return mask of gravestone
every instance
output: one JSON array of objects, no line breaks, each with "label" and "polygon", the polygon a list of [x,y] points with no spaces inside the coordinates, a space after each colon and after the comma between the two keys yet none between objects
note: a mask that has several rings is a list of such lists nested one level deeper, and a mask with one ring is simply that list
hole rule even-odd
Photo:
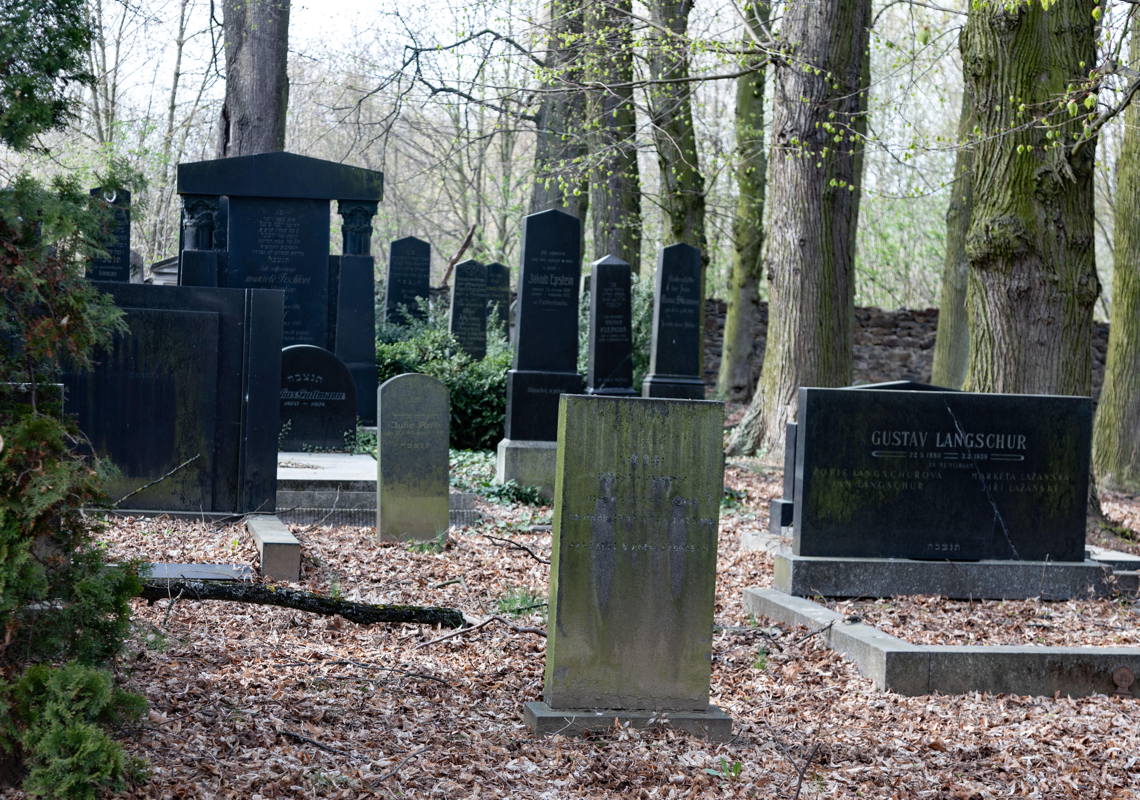
[{"label": "gravestone", "polygon": [[347,367],[332,352],[310,345],[293,345],[281,351],[280,409],[281,431],[279,447],[281,451],[311,452],[345,450],[354,441],[356,425],[356,407],[355,386]]},{"label": "gravestone", "polygon": [[105,190],[101,188],[91,189],[90,194],[98,199],[106,211],[106,216],[98,245],[106,251],[106,256],[92,259],[88,262],[86,275],[90,280],[129,283],[131,265],[130,261],[131,247],[130,215],[131,193],[124,189]]},{"label": "gravestone", "polygon": [[655,280],[653,323],[649,373],[643,382],[642,395],[648,397],[699,399],[704,398],[704,385],[701,372],[703,282],[700,250],[686,244],[675,244],[661,249]]},{"label": "gravestone", "polygon": [[385,284],[385,322],[403,324],[409,319],[424,319],[425,315],[420,306],[420,300],[426,301],[429,296],[430,264],[430,244],[413,236],[393,241],[390,245],[388,269]]},{"label": "gravestone", "polygon": [[587,393],[623,396],[637,396],[633,386],[633,367],[631,305],[631,272],[629,264],[611,255],[592,263],[590,288]]},{"label": "gravestone", "polygon": [[493,323],[501,326],[505,334],[509,336],[510,307],[511,301],[510,276],[509,268],[497,262],[486,265],[487,277],[487,297],[489,308],[489,318]]},{"label": "gravestone", "polygon": [[382,540],[432,541],[447,530],[449,522],[449,466],[448,462],[449,404],[447,388],[431,376],[410,373],[392,377],[380,386],[378,394],[377,468],[378,480],[377,532]]},{"label": "gravestone", "polygon": [[521,267],[518,282],[518,301],[513,366],[508,372],[505,435],[497,450],[496,480],[501,483],[511,480],[538,487],[549,496],[553,493],[559,395],[580,393],[583,388],[582,376],[577,372],[578,329],[578,288],[581,266],[581,221],[556,209],[527,216],[524,221]]},{"label": "gravestone", "polygon": [[[349,367],[361,399],[360,416],[366,422],[374,420],[375,366],[374,282],[371,243],[371,221],[382,195],[383,175],[377,171],[281,152],[181,164],[178,168],[178,190],[184,204],[179,283],[185,285],[277,289],[285,295],[284,345],[308,344],[331,350]],[[342,223],[342,256],[330,256],[330,201],[337,200]]]},{"label": "gravestone", "polygon": [[567,395],[561,401],[547,648],[543,702],[526,704],[527,723],[540,734],[612,727],[615,718],[643,726],[652,718],[698,733],[722,739],[731,733],[731,720],[708,702],[720,500],[723,492],[722,404],[714,402],[634,399]]},{"label": "gravestone", "polygon": [[456,265],[453,271],[448,322],[450,331],[455,337],[463,351],[474,360],[482,359],[486,352],[487,306],[487,271],[485,266],[473,260],[467,260]]},{"label": "gravestone", "polygon": [[99,355],[94,371],[67,373],[65,409],[78,417],[78,423],[97,453],[110,459],[120,473],[106,488],[113,501],[123,498],[123,509],[238,513],[275,510],[282,317],[282,296],[280,292],[196,287],[153,286],[121,283],[97,283],[124,312],[129,334],[118,336],[109,352]]}]

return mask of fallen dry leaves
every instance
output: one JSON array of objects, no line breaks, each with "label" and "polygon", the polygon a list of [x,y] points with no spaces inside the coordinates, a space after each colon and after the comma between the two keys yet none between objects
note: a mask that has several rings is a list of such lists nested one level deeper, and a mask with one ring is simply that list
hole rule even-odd
[{"label": "fallen dry leaves", "polygon": [[[283,609],[180,601],[136,604],[136,635],[118,667],[129,687],[146,696],[151,710],[142,723],[119,733],[129,750],[151,763],[150,781],[119,796],[135,798],[585,798],[925,798],[951,800],[1017,798],[1121,800],[1140,797],[1140,706],[1132,700],[1104,696],[1077,699],[982,695],[911,697],[880,692],[806,629],[787,629],[746,618],[739,597],[744,586],[770,583],[771,557],[743,551],[737,545],[741,531],[766,525],[766,499],[779,493],[779,476],[733,467],[727,480],[741,498],[723,514],[711,699],[736,720],[734,740],[716,744],[669,731],[618,730],[584,739],[533,738],[521,723],[522,703],[541,697],[544,638],[498,625],[422,647],[443,632],[412,626],[364,626]],[[549,510],[484,506],[485,524],[451,533],[451,546],[440,554],[375,543],[366,529],[296,527],[305,551],[301,587],[369,601],[451,605],[478,616],[502,613],[498,602],[511,590],[545,595],[549,567],[529,554],[480,534],[516,540],[544,559],[550,555]],[[256,554],[237,527],[159,520],[123,520],[103,534],[114,558],[252,562]],[[516,619],[520,627],[543,627],[543,609],[532,609]],[[978,619],[992,619],[990,607],[978,607]]]}]

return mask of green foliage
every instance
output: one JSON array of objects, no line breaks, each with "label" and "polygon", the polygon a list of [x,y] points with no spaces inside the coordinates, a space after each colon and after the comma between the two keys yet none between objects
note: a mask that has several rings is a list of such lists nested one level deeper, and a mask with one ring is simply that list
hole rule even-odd
[{"label": "green foliage", "polygon": [[378,378],[381,383],[400,374],[414,372],[430,375],[441,381],[448,388],[450,407],[450,446],[459,449],[488,449],[494,447],[503,434],[506,400],[506,375],[511,363],[510,348],[502,329],[490,326],[488,332],[487,353],[483,359],[473,360],[463,352],[447,328],[446,317],[441,309],[431,309],[426,321],[413,320],[407,325],[399,326],[388,324],[381,327],[377,345]]},{"label": "green foliage", "polygon": [[736,760],[729,762],[727,758],[720,757],[717,768],[705,768],[704,773],[726,780],[734,780],[740,777],[743,767],[742,762]]},{"label": "green foliage", "polygon": [[500,613],[518,617],[544,607],[547,605],[545,596],[530,588],[524,587],[509,587],[505,594],[496,600],[496,610]]},{"label": "green foliage", "polygon": [[84,0],[41,0],[37,2],[22,0],[0,0],[0,142],[16,149],[24,149],[38,133],[63,125],[69,115],[69,94],[75,84],[90,84],[94,78],[82,70],[92,34]]},{"label": "green foliage", "polygon": [[427,541],[411,542],[407,544],[407,548],[410,552],[428,554],[436,554],[441,553],[448,547],[448,537],[446,531],[437,535],[434,539]]},{"label": "green foliage", "polygon": [[505,504],[519,504],[540,506],[549,504],[537,487],[521,485],[512,480],[499,484],[494,483],[495,465],[495,453],[488,451],[475,451],[451,450],[449,456],[451,485],[461,491],[476,493],[493,502]]}]

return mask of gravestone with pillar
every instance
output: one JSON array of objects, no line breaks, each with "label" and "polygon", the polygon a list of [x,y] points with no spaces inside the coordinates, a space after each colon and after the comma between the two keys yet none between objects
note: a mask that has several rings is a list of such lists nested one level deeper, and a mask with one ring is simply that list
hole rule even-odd
[{"label": "gravestone with pillar", "polygon": [[[361,422],[374,424],[376,399],[374,264],[370,251],[373,217],[383,193],[382,172],[281,152],[179,164],[177,188],[184,204],[179,277],[180,285],[275,289],[284,292],[284,345],[313,345],[331,351],[347,365],[356,387],[357,414]],[[330,202],[336,200],[341,221],[342,255],[330,255]]]}]

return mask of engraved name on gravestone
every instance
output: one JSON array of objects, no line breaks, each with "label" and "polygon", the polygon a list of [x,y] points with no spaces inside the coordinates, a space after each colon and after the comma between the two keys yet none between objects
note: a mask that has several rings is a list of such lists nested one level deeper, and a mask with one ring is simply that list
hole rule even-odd
[{"label": "engraved name on gravestone", "polygon": [[449,403],[447,388],[434,377],[410,373],[393,377],[381,385],[378,391],[378,439],[377,460],[378,482],[377,532],[381,539],[431,541],[447,530],[449,522],[449,469],[448,465]]},{"label": "engraved name on gravestone", "polygon": [[462,350],[473,359],[481,359],[486,353],[487,302],[487,275],[485,266],[473,260],[458,263],[454,269],[450,296],[449,319],[449,330],[458,342]]},{"label": "engraved name on gravestone", "polygon": [[862,557],[969,560],[992,559],[1083,561],[1092,412],[1089,398],[1054,396],[977,394],[960,392],[801,388],[797,434],[793,553],[803,556]]},{"label": "engraved name on gravestone", "polygon": [[415,237],[406,237],[390,243],[388,270],[385,282],[385,320],[390,323],[405,323],[408,318],[423,319],[424,314],[420,307],[419,299],[427,300],[429,293],[430,263],[430,244]]},{"label": "engraved name on gravestone", "polygon": [[626,396],[636,396],[633,386],[631,306],[631,272],[629,264],[612,256],[608,256],[593,263],[591,271],[589,321],[587,393]]},{"label": "engraved name on gravestone", "polygon": [[708,705],[719,510],[723,477],[722,431],[723,404],[710,402],[633,399],[566,395],[561,401],[550,596],[550,625],[546,656],[544,700],[553,709],[614,709],[707,712],[713,709]]},{"label": "engraved name on gravestone", "polygon": [[487,297],[489,308],[489,317],[494,323],[502,326],[505,334],[509,334],[509,325],[511,297],[509,268],[497,262],[486,265],[487,277]]},{"label": "engraved name on gravestone", "polygon": [[131,195],[129,191],[122,189],[109,189],[96,188],[91,190],[90,194],[98,199],[106,211],[106,215],[98,244],[106,253],[105,257],[93,258],[88,262],[86,274],[89,279],[99,281],[130,282],[130,252],[131,244],[130,215]]},{"label": "engraved name on gravestone", "polygon": [[355,387],[349,370],[333,353],[313,345],[294,345],[281,350],[281,369],[280,412],[281,426],[280,451],[342,451],[347,449],[355,436],[356,416]]},{"label": "engraved name on gravestone", "polygon": [[702,321],[703,288],[700,250],[686,244],[677,244],[661,249],[655,280],[653,323],[649,373],[643,382],[642,393],[644,397],[682,398],[699,399],[704,397],[704,386],[701,373]]}]

